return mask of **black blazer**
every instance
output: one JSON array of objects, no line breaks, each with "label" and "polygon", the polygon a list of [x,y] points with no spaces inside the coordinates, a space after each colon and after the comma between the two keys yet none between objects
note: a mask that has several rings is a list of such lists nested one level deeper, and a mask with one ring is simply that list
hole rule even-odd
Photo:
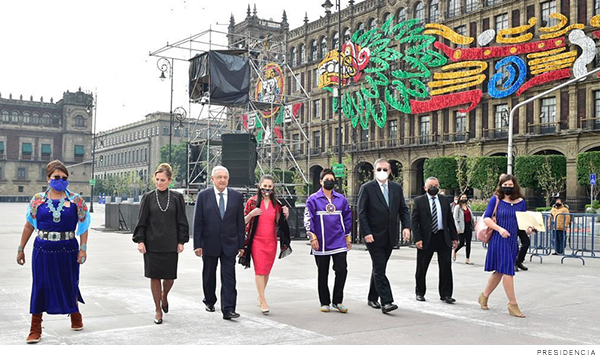
[{"label": "black blazer", "polygon": [[361,236],[373,235],[375,241],[367,246],[384,246],[387,244],[395,245],[398,239],[399,234],[398,219],[400,219],[403,229],[410,229],[410,219],[409,210],[405,202],[402,186],[399,184],[388,180],[388,187],[390,206],[386,204],[383,194],[377,180],[373,180],[362,185],[359,192],[358,201],[358,211]]},{"label": "black blazer", "polygon": [[226,211],[223,220],[221,218],[213,186],[197,194],[194,216],[194,249],[202,248],[205,255],[210,256],[219,256],[222,254],[226,256],[235,256],[239,250],[244,248],[245,229],[244,216],[244,207],[242,194],[232,189],[228,188],[228,195]]},{"label": "black blazer", "polygon": [[[414,203],[411,220],[411,222],[414,242],[423,241],[423,248],[426,250],[431,239],[431,231],[432,217],[428,193],[415,198]],[[458,236],[450,203],[445,199],[438,195],[438,198],[441,205],[442,218],[445,241],[448,247],[452,247],[452,240],[458,240]]]}]

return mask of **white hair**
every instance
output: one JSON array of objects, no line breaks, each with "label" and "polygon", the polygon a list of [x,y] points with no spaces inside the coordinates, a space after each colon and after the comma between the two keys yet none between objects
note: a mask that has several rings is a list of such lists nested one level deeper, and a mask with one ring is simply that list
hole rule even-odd
[{"label": "white hair", "polygon": [[229,172],[227,168],[223,166],[216,166],[212,169],[211,176],[212,177],[214,177],[216,173],[216,172],[221,171],[225,171],[229,177]]},{"label": "white hair", "polygon": [[432,181],[436,181],[440,182],[439,181],[436,177],[428,177],[425,181],[425,187],[430,180]]}]

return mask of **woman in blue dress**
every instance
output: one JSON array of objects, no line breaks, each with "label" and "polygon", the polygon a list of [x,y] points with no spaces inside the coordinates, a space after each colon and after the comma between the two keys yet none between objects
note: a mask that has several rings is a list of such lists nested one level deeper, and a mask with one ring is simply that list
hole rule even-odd
[{"label": "woman in blue dress", "polygon": [[[36,343],[40,341],[42,329],[41,325],[43,312],[50,314],[69,314],[71,319],[71,328],[76,331],[83,329],[82,317],[79,311],[78,302],[84,303],[79,290],[79,266],[85,262],[87,257],[86,251],[90,216],[83,198],[67,189],[69,172],[63,163],[56,159],[47,165],[46,171],[49,188],[46,192],[36,194],[30,201],[26,215],[27,221],[24,227],[17,255],[17,264],[25,265],[25,256],[24,249],[31,235],[35,232],[36,236],[32,253],[32,288],[30,310],[32,317],[30,333],[26,343]],[[76,236],[80,236],[80,242],[77,241]]]},{"label": "woman in blue dress", "polygon": [[[514,287],[515,261],[518,250],[517,233],[518,229],[516,211],[526,211],[526,207],[517,179],[511,175],[503,175],[500,180],[494,196],[489,202],[484,215],[484,220],[487,226],[494,230],[488,246],[484,270],[493,271],[483,292],[478,298],[482,309],[488,310],[488,298],[502,280],[505,292],[509,300],[508,309],[510,316],[525,317],[518,307]],[[497,201],[496,223],[492,218]],[[531,234],[533,229],[529,228],[526,233]]]}]

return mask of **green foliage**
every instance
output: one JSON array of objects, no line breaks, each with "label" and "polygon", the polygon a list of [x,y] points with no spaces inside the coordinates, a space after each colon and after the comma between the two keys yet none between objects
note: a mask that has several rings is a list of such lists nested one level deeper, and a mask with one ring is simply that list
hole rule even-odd
[{"label": "green foliage", "polygon": [[534,210],[537,212],[542,212],[551,211],[552,207],[538,207]]},{"label": "green foliage", "polygon": [[484,200],[474,200],[469,204],[473,212],[485,212],[486,209],[488,204],[488,201]]},{"label": "green foliage", "polygon": [[481,190],[484,198],[490,198],[498,184],[500,173],[506,173],[507,164],[505,157],[475,157],[473,161],[472,187]]},{"label": "green foliage", "polygon": [[452,156],[448,156],[446,157],[441,157],[426,159],[424,163],[424,178],[435,177],[439,180],[440,187],[444,189],[454,189],[458,188],[457,171],[457,164],[456,157]]},{"label": "green foliage", "polygon": [[[517,178],[521,187],[523,188],[538,189],[544,190],[540,185],[540,179],[550,175],[555,178],[559,178],[566,177],[566,157],[561,155],[534,155],[530,156],[520,156],[515,159],[515,167],[514,174]],[[543,169],[546,165],[547,162],[551,169]]]},{"label": "green foliage", "polygon": [[596,213],[599,208],[600,210],[600,202],[597,200],[593,200],[591,204],[587,204],[585,207],[585,212],[588,213]]},{"label": "green foliage", "polygon": [[[600,152],[587,152],[578,154],[577,161],[577,181],[578,185],[589,187],[590,185],[590,174],[595,174],[600,175]],[[593,198],[596,199],[600,193],[600,186],[597,184],[594,188]]]},{"label": "green foliage", "polygon": [[[188,154],[187,143],[188,142],[184,141],[180,143],[172,146],[172,161],[171,165],[173,169],[173,177],[176,182],[181,182],[187,179],[186,173],[188,158]],[[169,159],[169,146],[168,144],[161,147],[160,152],[160,163],[168,163]],[[151,168],[152,172],[155,170]]]}]

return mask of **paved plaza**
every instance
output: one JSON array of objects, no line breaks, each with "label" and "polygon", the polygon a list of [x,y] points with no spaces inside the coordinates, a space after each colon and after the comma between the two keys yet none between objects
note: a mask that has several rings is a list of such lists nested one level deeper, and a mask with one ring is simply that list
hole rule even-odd
[{"label": "paved plaza", "polygon": [[[81,267],[80,288],[86,304],[81,306],[85,327],[82,332],[71,332],[69,317],[61,315],[44,315],[42,345],[53,344],[294,344],[420,344],[600,345],[600,259],[587,259],[585,267],[578,259],[568,259],[561,265],[558,256],[546,256],[541,264],[537,258],[526,262],[531,271],[516,273],[515,284],[519,305],[528,318],[520,319],[508,315],[506,297],[501,285],[490,298],[490,311],[482,311],[476,301],[489,276],[483,270],[485,251],[478,242],[474,244],[471,258],[475,266],[464,265],[464,250],[460,251],[457,261],[453,264],[455,305],[440,302],[437,292],[437,263],[434,256],[428,275],[428,290],[425,303],[417,302],[414,295],[415,248],[404,248],[394,251],[388,266],[388,273],[398,310],[387,315],[366,305],[371,263],[369,254],[358,246],[349,253],[344,303],[350,309],[346,315],[338,312],[320,313],[316,284],[317,268],[306,241],[293,241],[293,255],[275,262],[267,290],[270,314],[262,315],[258,306],[253,270],[237,266],[238,311],[242,317],[233,321],[223,320],[217,302],[217,313],[206,312],[202,303],[201,273],[202,261],[194,255],[191,242],[180,257],[178,278],[170,295],[170,312],[164,315],[164,324],[153,324],[154,310],[148,280],[143,275],[143,260],[129,234],[104,231],[104,206],[95,205],[88,245],[88,261]],[[26,204],[1,203],[0,208],[2,215],[0,233],[0,344],[25,344],[30,322],[29,305],[31,286],[31,270],[30,263],[33,237],[26,246],[26,265],[16,264],[16,252],[25,219]],[[329,280],[333,287],[333,274]]]}]

